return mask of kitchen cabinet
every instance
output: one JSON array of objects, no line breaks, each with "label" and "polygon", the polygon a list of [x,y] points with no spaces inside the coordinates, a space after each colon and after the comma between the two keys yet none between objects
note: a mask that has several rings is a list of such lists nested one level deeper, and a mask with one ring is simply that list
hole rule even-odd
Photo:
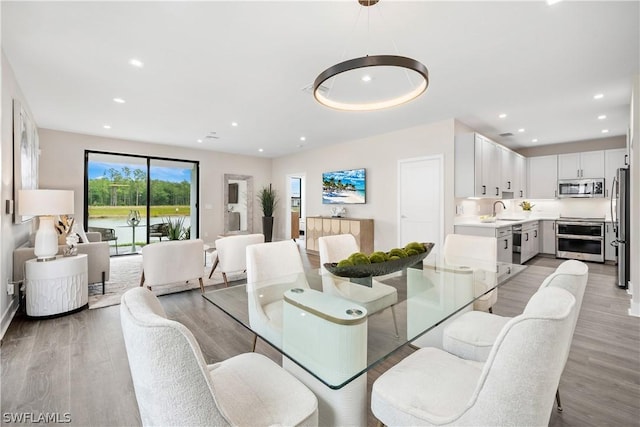
[{"label": "kitchen cabinet", "polygon": [[523,223],[521,233],[521,244],[520,263],[522,264],[535,256],[539,253],[539,234],[538,221]]},{"label": "kitchen cabinet", "polygon": [[617,262],[617,248],[610,244],[615,241],[616,237],[614,228],[613,223],[609,221],[605,223],[605,240],[604,242],[605,246],[604,251],[605,261],[610,261]]},{"label": "kitchen cabinet", "polygon": [[558,155],[558,179],[564,179],[601,178],[605,176],[605,155],[603,149],[598,151],[594,151],[577,153],[563,154]]},{"label": "kitchen cabinet", "polygon": [[502,192],[515,192],[515,163],[515,159],[516,153],[513,152],[505,147],[501,147],[499,148],[501,160],[501,179],[500,186]]},{"label": "kitchen cabinet", "polygon": [[535,199],[551,199],[556,198],[557,184],[558,177],[557,173],[558,155],[551,155],[547,156],[543,156],[527,158],[527,188],[528,198]]},{"label": "kitchen cabinet", "polygon": [[514,172],[514,198],[523,198],[527,197],[527,159],[523,156],[519,154],[515,153]]},{"label": "kitchen cabinet", "polygon": [[503,147],[477,133],[458,135],[455,140],[454,154],[455,162],[455,197],[482,197],[501,198],[502,193],[509,184],[503,186],[502,163]]},{"label": "kitchen cabinet", "polygon": [[611,150],[605,150],[605,197],[611,197],[612,184],[618,168],[625,167],[625,162],[627,158],[627,149],[613,149]]},{"label": "kitchen cabinet", "polygon": [[374,219],[339,218],[329,217],[306,217],[306,223],[305,240],[307,252],[317,254],[319,251],[319,245],[318,241],[319,237],[341,234],[351,234],[355,237],[361,252],[368,254],[374,252]]},{"label": "kitchen cabinet", "polygon": [[539,231],[540,235],[539,240],[539,249],[540,253],[547,254],[555,255],[556,251],[556,239],[555,220],[539,220]]}]

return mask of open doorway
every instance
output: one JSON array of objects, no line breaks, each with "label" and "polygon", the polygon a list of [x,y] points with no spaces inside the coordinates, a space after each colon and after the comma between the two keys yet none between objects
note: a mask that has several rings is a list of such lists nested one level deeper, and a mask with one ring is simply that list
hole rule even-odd
[{"label": "open doorway", "polygon": [[306,216],[305,187],[305,174],[299,173],[287,175],[287,196],[286,200],[287,212],[286,216],[287,220],[286,230],[289,232],[288,237],[302,243],[305,238],[305,220]]}]

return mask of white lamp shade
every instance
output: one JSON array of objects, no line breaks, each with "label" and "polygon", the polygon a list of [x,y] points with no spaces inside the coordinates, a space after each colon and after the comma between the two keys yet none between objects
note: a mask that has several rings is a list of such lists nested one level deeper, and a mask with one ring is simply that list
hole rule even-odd
[{"label": "white lamp shade", "polygon": [[34,190],[19,190],[18,195],[18,215],[25,215],[42,216],[45,215],[69,215],[74,213],[74,191],[70,190],[59,190],[38,189]]}]

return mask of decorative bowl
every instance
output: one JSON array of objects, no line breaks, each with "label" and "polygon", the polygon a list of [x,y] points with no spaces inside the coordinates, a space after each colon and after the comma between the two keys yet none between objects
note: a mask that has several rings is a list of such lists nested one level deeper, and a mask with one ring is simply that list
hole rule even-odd
[{"label": "decorative bowl", "polygon": [[429,255],[435,244],[430,242],[428,243],[422,243],[425,248],[425,252],[407,257],[380,263],[364,264],[349,266],[338,267],[336,263],[325,263],[324,266],[329,272],[339,277],[356,278],[361,278],[386,275],[412,266],[420,262]]}]

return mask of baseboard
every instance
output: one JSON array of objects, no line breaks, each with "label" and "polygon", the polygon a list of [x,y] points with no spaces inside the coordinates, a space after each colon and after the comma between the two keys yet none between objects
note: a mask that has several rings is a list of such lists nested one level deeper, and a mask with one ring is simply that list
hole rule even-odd
[{"label": "baseboard", "polygon": [[11,304],[6,309],[2,316],[0,334],[0,339],[3,339],[4,335],[8,329],[9,326],[12,320],[15,316],[18,310],[19,306],[17,297],[14,297]]},{"label": "baseboard", "polygon": [[628,292],[632,289],[632,285],[630,281],[628,284],[629,286],[627,292],[633,295],[630,301],[630,307],[628,311],[628,315],[635,317],[640,317],[640,296],[635,295],[635,296],[630,292]]}]

